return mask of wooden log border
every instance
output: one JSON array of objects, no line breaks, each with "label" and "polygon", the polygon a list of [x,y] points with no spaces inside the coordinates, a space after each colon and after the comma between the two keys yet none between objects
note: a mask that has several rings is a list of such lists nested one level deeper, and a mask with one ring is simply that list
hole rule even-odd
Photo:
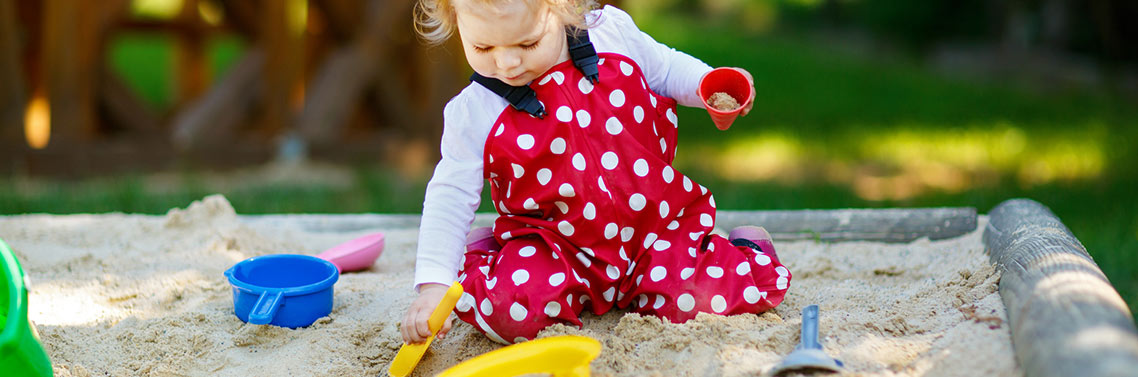
[{"label": "wooden log border", "polygon": [[1138,376],[1138,331],[1126,304],[1082,245],[1052,212],[1040,203],[1026,199],[1013,199],[1001,203],[990,212],[989,220],[982,237],[992,262],[1000,272],[999,292],[1006,307],[1016,358],[1026,376]]}]

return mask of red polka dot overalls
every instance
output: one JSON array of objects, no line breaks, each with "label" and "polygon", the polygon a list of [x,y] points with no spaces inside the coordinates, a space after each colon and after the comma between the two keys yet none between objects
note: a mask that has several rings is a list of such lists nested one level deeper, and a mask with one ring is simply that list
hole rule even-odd
[{"label": "red polka dot overalls", "polygon": [[785,267],[766,255],[744,246],[734,246],[725,238],[712,234],[716,209],[711,193],[671,167],[676,151],[677,128],[674,100],[649,91],[639,66],[620,54],[601,53],[599,83],[593,85],[569,62],[558,64],[530,85],[548,113],[542,120],[512,108],[505,109],[492,128],[485,145],[485,173],[491,184],[492,201],[499,214],[493,229],[501,250],[471,250],[465,254],[460,280],[466,290],[455,309],[459,318],[477,327],[497,342],[508,343],[534,338],[541,329],[558,322],[580,326],[579,314],[586,308],[599,315],[616,306],[682,323],[700,312],[724,314],[759,313],[781,303],[791,276]]}]

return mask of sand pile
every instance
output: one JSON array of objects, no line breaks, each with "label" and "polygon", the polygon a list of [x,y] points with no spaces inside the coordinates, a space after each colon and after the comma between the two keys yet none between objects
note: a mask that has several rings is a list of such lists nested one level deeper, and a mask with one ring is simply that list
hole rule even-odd
[{"label": "sand pile", "polygon": [[[59,376],[120,375],[220,375],[231,376],[276,375],[354,376],[383,373],[401,343],[397,324],[413,296],[411,284],[416,236],[415,226],[347,232],[315,232],[273,224],[241,221],[224,197],[212,196],[162,216],[115,214],[57,216],[33,215],[0,217],[0,236],[11,245],[31,279],[30,313]],[[799,313],[806,304],[820,304],[822,342],[828,353],[843,360],[854,374],[877,376],[1019,376],[996,286],[998,278],[987,262],[978,231],[956,239],[934,242],[922,240],[907,244],[853,243],[825,244],[812,242],[776,243],[781,258],[796,275],[786,300],[779,308],[761,315],[720,316],[704,315],[681,326],[622,312],[586,317],[584,330],[561,326],[548,329],[542,335],[581,334],[599,339],[605,347],[591,368],[597,376],[753,376],[770,368],[798,343]],[[310,327],[296,330],[245,324],[233,315],[230,288],[221,273],[239,260],[258,255],[276,253],[315,254],[333,245],[375,231],[387,233],[387,250],[372,270],[342,275],[336,286],[333,313]],[[465,323],[458,323],[448,338],[436,342],[416,372],[426,376],[498,347]]]}]

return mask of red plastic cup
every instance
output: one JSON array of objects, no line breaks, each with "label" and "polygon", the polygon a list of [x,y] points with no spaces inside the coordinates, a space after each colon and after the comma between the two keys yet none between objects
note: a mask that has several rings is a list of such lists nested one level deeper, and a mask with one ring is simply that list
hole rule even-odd
[{"label": "red plastic cup", "polygon": [[[697,92],[704,102],[705,106],[717,128],[721,130],[728,129],[741,111],[753,102],[755,95],[754,87],[743,73],[738,68],[721,67],[712,70],[702,77]],[[723,92],[731,96],[740,102],[740,106],[733,110],[725,111],[716,109],[708,103],[711,96],[718,92]]]}]

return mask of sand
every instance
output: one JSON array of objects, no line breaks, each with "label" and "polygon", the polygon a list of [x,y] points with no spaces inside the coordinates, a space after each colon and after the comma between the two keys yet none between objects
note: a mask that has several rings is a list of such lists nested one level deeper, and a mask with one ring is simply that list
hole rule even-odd
[{"label": "sand", "polygon": [[[222,196],[212,196],[162,216],[121,214],[0,216],[0,235],[13,249],[31,280],[30,319],[36,324],[58,376],[204,376],[338,376],[381,375],[400,346],[398,323],[410,299],[416,228],[409,226],[342,232],[308,230],[271,223],[242,220]],[[768,370],[797,345],[801,308],[812,303],[821,306],[820,332],[826,352],[844,361],[851,376],[1022,376],[1014,360],[1003,307],[995,288],[999,278],[986,259],[978,231],[955,239],[931,242],[923,239],[908,244],[787,242],[775,243],[781,257],[795,275],[785,303],[762,315],[704,316],[680,325],[618,311],[599,316],[586,315],[584,329],[555,325],[541,335],[576,334],[597,338],[605,347],[591,368],[594,376],[756,376]],[[309,327],[296,330],[245,324],[233,315],[230,287],[221,273],[235,263],[251,256],[275,253],[315,254],[338,243],[378,230],[387,233],[387,250],[370,270],[342,275],[335,287],[334,312]],[[465,323],[458,322],[449,337],[435,342],[414,375],[429,375],[498,347]]]},{"label": "sand", "polygon": [[735,98],[728,94],[723,92],[716,92],[710,96],[707,102],[712,107],[721,111],[732,111],[740,106],[739,102]]}]

